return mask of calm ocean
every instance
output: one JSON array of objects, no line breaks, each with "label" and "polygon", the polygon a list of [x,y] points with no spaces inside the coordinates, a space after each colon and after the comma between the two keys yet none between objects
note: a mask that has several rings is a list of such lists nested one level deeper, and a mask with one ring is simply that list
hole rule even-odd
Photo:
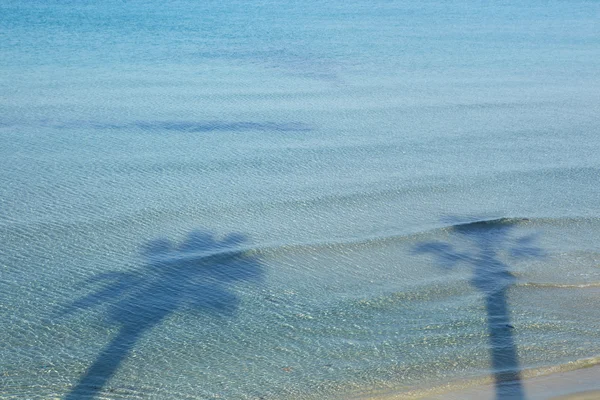
[{"label": "calm ocean", "polygon": [[416,393],[440,385],[461,386],[491,376],[501,397],[527,398],[520,381],[548,367],[562,371],[600,362],[600,249],[600,3],[596,1],[541,1],[241,0],[111,1],[1,0],[0,5],[0,397],[11,399],[344,399],[381,393]]}]

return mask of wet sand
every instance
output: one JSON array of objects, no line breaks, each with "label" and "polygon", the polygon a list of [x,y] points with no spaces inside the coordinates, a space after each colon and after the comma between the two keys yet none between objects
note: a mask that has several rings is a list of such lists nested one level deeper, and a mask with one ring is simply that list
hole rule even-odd
[{"label": "wet sand", "polygon": [[524,378],[521,383],[524,391],[524,396],[507,396],[497,397],[496,386],[493,382],[481,383],[464,388],[451,389],[447,386],[434,388],[428,390],[397,393],[390,393],[373,395],[362,397],[362,399],[379,400],[412,399],[445,400],[500,400],[504,399],[537,400],[547,399],[558,400],[600,400],[600,364],[591,367]]},{"label": "wet sand", "polygon": [[[567,400],[600,399],[600,366],[596,366],[577,370],[555,373],[547,375],[529,378],[522,381],[525,394],[525,399],[534,400],[548,399],[559,400]],[[430,399],[446,399],[450,400],[469,399],[496,399],[496,390],[495,385],[490,384],[462,391],[458,391],[429,397],[424,397]]]}]

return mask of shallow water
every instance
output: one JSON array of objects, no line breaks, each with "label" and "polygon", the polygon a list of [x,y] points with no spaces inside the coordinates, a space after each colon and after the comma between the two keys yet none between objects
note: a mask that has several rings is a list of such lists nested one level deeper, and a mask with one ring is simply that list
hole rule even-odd
[{"label": "shallow water", "polygon": [[491,374],[500,384],[522,380],[522,371],[597,356],[600,345],[600,139],[600,79],[599,5],[594,2],[506,2],[492,6],[471,2],[237,2],[147,1],[84,3],[4,1],[0,7],[0,313],[0,396],[10,398],[186,398],[217,399],[343,398],[371,391],[408,391]]}]

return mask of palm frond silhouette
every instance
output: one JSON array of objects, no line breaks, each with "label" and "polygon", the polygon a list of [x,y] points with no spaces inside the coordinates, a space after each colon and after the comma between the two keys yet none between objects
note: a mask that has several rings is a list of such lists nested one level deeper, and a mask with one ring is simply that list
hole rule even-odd
[{"label": "palm frond silhouette", "polygon": [[232,285],[242,281],[260,282],[265,274],[259,259],[244,249],[247,240],[244,235],[234,233],[218,241],[212,233],[197,230],[190,233],[184,241],[178,245],[166,239],[155,240],[145,245],[141,253],[147,260],[140,270],[128,272],[111,272],[100,274],[89,280],[86,284],[97,286],[96,290],[68,306],[63,314],[69,315],[83,310],[102,307],[109,322],[120,327],[118,333],[98,356],[93,364],[86,372],[72,391],[67,395],[66,399],[94,398],[115,373],[140,338],[172,313],[181,309],[197,309],[220,314],[233,315],[240,301],[232,290]]},{"label": "palm frond silhouette", "polygon": [[525,221],[504,218],[463,223],[458,219],[451,219],[447,221],[454,224],[449,228],[451,236],[457,236],[462,239],[460,249],[454,244],[438,241],[425,242],[415,246],[414,253],[432,254],[439,265],[445,268],[453,268],[460,264],[464,264],[473,268],[472,285],[485,295],[491,358],[495,378],[497,399],[524,399],[524,394],[520,378],[518,359],[510,322],[506,292],[516,280],[508,265],[500,260],[506,258],[514,259],[544,256],[544,251],[535,245],[538,235],[530,235],[513,238],[512,232],[519,223]]}]

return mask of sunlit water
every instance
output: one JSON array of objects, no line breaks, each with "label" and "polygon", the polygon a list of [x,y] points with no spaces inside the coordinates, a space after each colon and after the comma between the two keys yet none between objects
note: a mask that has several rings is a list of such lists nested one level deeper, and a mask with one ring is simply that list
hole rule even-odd
[{"label": "sunlit water", "polygon": [[343,398],[384,391],[405,392],[487,376],[518,382],[525,370],[560,365],[600,354],[600,183],[600,5],[595,1],[423,2],[393,1],[132,1],[84,2],[4,0],[0,10],[0,398],[310,399]]}]

